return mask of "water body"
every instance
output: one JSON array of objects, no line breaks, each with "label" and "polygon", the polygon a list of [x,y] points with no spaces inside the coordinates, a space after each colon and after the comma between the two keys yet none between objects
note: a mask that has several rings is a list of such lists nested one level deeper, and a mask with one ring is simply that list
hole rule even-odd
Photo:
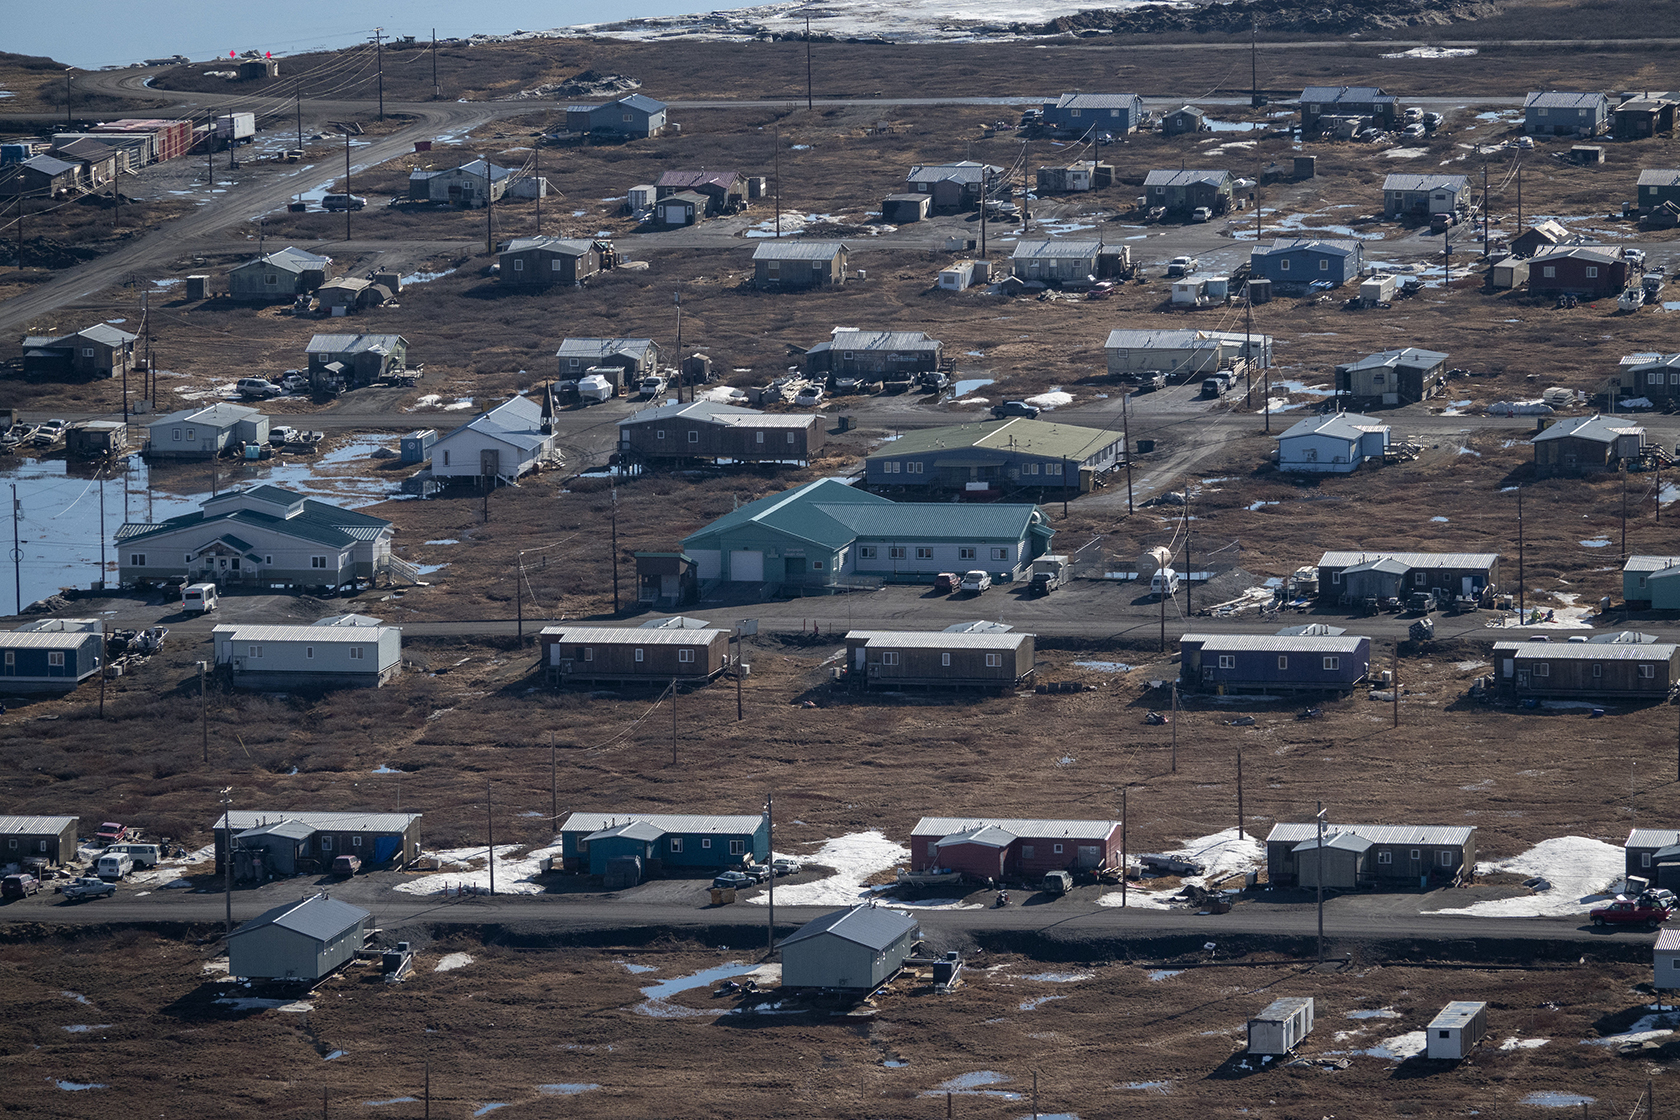
[{"label": "water body", "polygon": [[634,5],[602,5],[573,0],[499,0],[491,13],[438,0],[376,0],[355,6],[355,16],[338,0],[297,0],[285,5],[230,5],[214,0],[173,0],[167,19],[159,19],[155,8],[145,5],[99,5],[97,34],[51,5],[8,5],[6,50],[45,57],[86,69],[142,62],[146,58],[183,54],[195,60],[225,59],[230,51],[258,50],[280,55],[351,46],[368,40],[375,26],[383,26],[388,36],[412,35],[429,40],[434,28],[440,38],[541,30],[582,23],[687,13],[704,9],[689,0],[638,0]]}]

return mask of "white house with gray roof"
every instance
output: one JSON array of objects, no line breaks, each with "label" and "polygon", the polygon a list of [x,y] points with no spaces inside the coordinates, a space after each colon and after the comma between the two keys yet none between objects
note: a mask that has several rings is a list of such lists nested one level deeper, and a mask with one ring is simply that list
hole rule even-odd
[{"label": "white house with gray roof", "polygon": [[871,902],[815,918],[781,941],[782,987],[870,991],[892,978],[904,964],[921,934],[918,921],[900,909],[876,906]]},{"label": "white house with gray roof", "polygon": [[1391,426],[1375,418],[1356,413],[1333,413],[1302,419],[1277,437],[1279,469],[1288,472],[1317,473],[1351,473],[1364,463],[1373,459],[1381,461],[1391,439]]},{"label": "white house with gray roof", "polygon": [[233,447],[248,443],[267,444],[269,436],[269,417],[252,408],[228,402],[218,402],[210,405],[184,409],[154,419],[146,426],[147,438],[143,453],[147,459],[210,459]]},{"label": "white house with gray roof", "polygon": [[1201,330],[1117,329],[1108,334],[1105,344],[1108,372],[1114,376],[1157,371],[1166,374],[1169,378],[1210,373],[1233,368],[1246,357],[1258,368],[1269,368],[1271,364],[1272,340],[1269,335]]},{"label": "white house with gray roof", "polygon": [[397,677],[401,668],[401,628],[382,626],[259,625],[240,624],[213,627],[212,636],[215,664],[228,675],[234,687],[278,690],[315,687],[378,687]]},{"label": "white house with gray roof", "polygon": [[1388,218],[1413,217],[1428,218],[1435,214],[1455,213],[1467,206],[1470,192],[1469,178],[1464,175],[1436,174],[1390,173],[1383,183],[1384,213]]},{"label": "white house with gray roof", "polygon": [[235,929],[227,938],[229,976],[247,979],[317,982],[352,960],[363,945],[363,931],[371,915],[367,911],[329,897],[324,893],[272,908]]},{"label": "white house with gray roof", "polygon": [[513,481],[541,467],[559,464],[561,457],[554,438],[552,416],[546,414],[545,406],[530,398],[518,396],[479,414],[460,427],[438,439],[430,449],[430,467],[435,479],[477,479],[480,485],[494,485]]},{"label": "white house with gray roof", "polygon": [[1531,135],[1559,135],[1587,137],[1596,135],[1608,126],[1610,108],[1608,98],[1602,92],[1573,92],[1550,91],[1528,93],[1524,103],[1524,132]]}]

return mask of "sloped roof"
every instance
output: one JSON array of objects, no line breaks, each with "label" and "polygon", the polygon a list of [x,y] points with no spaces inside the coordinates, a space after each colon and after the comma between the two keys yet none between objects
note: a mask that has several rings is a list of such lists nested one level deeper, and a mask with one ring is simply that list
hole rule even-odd
[{"label": "sloped roof", "polygon": [[668,104],[640,93],[633,93],[610,103],[628,107],[652,114],[665,109]]},{"label": "sloped roof", "polygon": [[539,631],[541,636],[568,643],[609,645],[615,642],[639,646],[707,646],[720,635],[727,636],[733,632],[722,628],[668,628],[588,626],[548,626]]},{"label": "sloped roof", "polygon": [[1304,88],[1299,100],[1304,103],[1326,104],[1333,105],[1339,103],[1355,104],[1390,103],[1397,100],[1378,87],[1344,86],[1313,86]]},{"label": "sloped roof", "polygon": [[895,331],[867,330],[852,328],[834,328],[829,343],[831,349],[860,351],[901,351],[931,349],[942,344],[921,331]]},{"label": "sloped roof", "polygon": [[76,338],[81,338],[115,347],[138,339],[138,335],[126,332],[106,323],[98,323],[65,337],[61,342]]},{"label": "sloped roof", "polygon": [[[204,504],[224,507],[206,514],[204,509],[172,518],[160,523],[125,523],[116,534],[116,541],[127,544],[188,529],[251,527],[263,529],[343,549],[358,540],[372,540],[391,530],[392,523],[386,520],[304,497],[275,486],[260,486],[244,492],[245,496],[290,510],[301,504],[297,512],[285,517],[250,508],[226,508],[226,496]],[[239,544],[242,551],[250,546]]]},{"label": "sloped roof", "polygon": [[555,354],[559,358],[578,358],[594,360],[620,355],[625,355],[635,358],[638,362],[647,360],[650,350],[654,349],[653,340],[645,338],[565,338]]},{"label": "sloped roof", "polygon": [[[1322,845],[1324,849],[1343,850],[1361,853],[1369,850],[1373,845],[1372,841],[1351,833],[1332,832],[1326,832]],[[1315,836],[1292,847],[1292,852],[1299,853],[1316,850],[1322,846],[1318,838]]]},{"label": "sloped roof", "polygon": [[324,333],[313,335],[306,347],[306,354],[327,354],[344,355],[372,351],[388,354],[400,345],[406,347],[406,340],[398,334],[375,334]]},{"label": "sloped roof", "polygon": [[317,830],[312,826],[297,820],[286,819],[236,833],[235,839],[243,839],[271,835],[299,841],[311,838]]},{"label": "sloped roof", "polygon": [[806,428],[818,418],[816,414],[788,413],[767,413],[757,410],[710,401],[697,401],[682,403],[672,401],[667,403],[635,412],[618,423],[620,428],[651,422],[667,422],[680,417],[732,427],[771,428]]},{"label": "sloped roof", "polygon": [[1303,636],[1229,634],[1202,634],[1188,633],[1181,636],[1181,643],[1199,642],[1204,654],[1221,651],[1252,651],[1286,653],[1339,653],[1356,654],[1364,643],[1369,643],[1370,638],[1362,636],[1307,635]]},{"label": "sloped roof", "polygon": [[[236,832],[283,820],[293,820],[324,831],[355,832],[403,832],[422,814],[414,813],[290,811],[231,810],[226,813],[228,826]],[[217,814],[212,823],[214,831],[222,829],[224,814]]]},{"label": "sloped roof", "polygon": [[184,409],[154,419],[147,423],[147,428],[156,428],[170,424],[188,422],[221,428],[231,427],[241,422],[263,419],[263,415],[258,410],[229,402],[218,402],[210,405]]},{"label": "sloped roof", "polygon": [[1647,572],[1667,569],[1680,565],[1680,556],[1641,554],[1639,555],[1630,555],[1625,562],[1623,568],[1623,572]]},{"label": "sloped roof", "polygon": [[1603,246],[1582,245],[1556,248],[1533,256],[1530,260],[1531,276],[1534,266],[1567,258],[1579,259],[1601,264],[1614,264],[1623,260],[1617,251]]},{"label": "sloped roof", "polygon": [[967,844],[1000,849],[1007,848],[1019,838],[1016,834],[994,825],[979,825],[950,834],[937,841],[936,846]]},{"label": "sloped roof", "polygon": [[667,831],[647,821],[627,821],[627,822],[605,828],[589,834],[585,838],[586,842],[620,837],[645,841],[657,841],[665,835]]},{"label": "sloped roof", "polygon": [[1407,192],[1430,191],[1440,188],[1461,192],[1467,189],[1469,181],[1467,176],[1446,174],[1391,173],[1385,177],[1382,190],[1387,191],[1403,191]]},{"label": "sloped roof", "polygon": [[1100,240],[1083,240],[1036,239],[1018,241],[1012,254],[1012,259],[1054,259],[1058,260],[1094,257],[1101,252],[1104,243]]},{"label": "sloped roof", "polygon": [[323,943],[330,941],[349,930],[363,925],[370,916],[369,912],[329,897],[324,894],[277,906],[241,925],[229,937],[236,937],[270,926],[277,926]]},{"label": "sloped roof", "polygon": [[1280,442],[1305,437],[1322,436],[1356,441],[1367,434],[1391,430],[1388,424],[1376,418],[1356,413],[1332,413],[1324,415],[1304,418],[1276,437]]},{"label": "sloped roof", "polygon": [[1144,181],[1144,186],[1167,186],[1178,187],[1202,184],[1220,185],[1233,178],[1229,170],[1215,169],[1185,169],[1179,170],[1159,169],[1148,171]]},{"label": "sloped roof", "polygon": [[952,817],[924,817],[913,827],[912,836],[921,837],[929,836],[944,837],[964,830],[985,827],[998,827],[1024,839],[1086,839],[1107,837],[1122,823],[1116,820],[1028,818]]},{"label": "sloped roof", "polygon": [[1622,418],[1596,415],[1586,418],[1566,418],[1551,425],[1544,431],[1536,435],[1531,442],[1537,443],[1566,438],[1576,438],[1603,444],[1612,444],[1623,435],[1642,435],[1646,429],[1641,425]]},{"label": "sloped roof", "polygon": [[846,636],[848,640],[861,639],[866,647],[878,649],[898,649],[921,648],[941,650],[1017,650],[1027,641],[1034,638],[1033,634],[1010,632],[951,632],[942,630],[935,632],[892,631],[849,631]]},{"label": "sloped roof", "polygon": [[1679,647],[1668,643],[1600,644],[1590,642],[1546,643],[1526,643],[1518,643],[1511,656],[1516,660],[1640,661],[1658,661],[1670,659]]},{"label": "sloped roof", "polygon": [[1369,561],[1365,563],[1352,566],[1344,570],[1344,574],[1355,574],[1369,572],[1377,572],[1394,575],[1402,575],[1410,569],[1399,561],[1389,558],[1382,558]]},{"label": "sloped roof", "polygon": [[782,238],[761,240],[753,253],[753,260],[830,260],[843,251],[851,251],[847,243],[839,241],[809,241]]},{"label": "sloped roof", "polygon": [[1550,243],[1556,244],[1576,236],[1560,223],[1551,219],[1543,219],[1532,224],[1529,229],[1518,235],[1519,238],[1533,234]]},{"label": "sloped roof", "polygon": [[461,427],[439,438],[433,449],[467,431],[472,431],[487,435],[527,451],[535,450],[551,439],[539,431],[543,420],[541,404],[527,397],[517,396],[474,417]]},{"label": "sloped roof", "polygon": [[35,156],[22,162],[22,166],[49,176],[54,177],[77,170],[78,164],[60,159],[50,155],[44,155]]},{"label": "sloped roof", "polygon": [[655,183],[656,188],[663,187],[675,187],[681,189],[692,189],[707,185],[715,186],[727,190],[736,185],[743,177],[735,170],[723,170],[711,171],[701,170],[669,170],[661,173]]},{"label": "sloped roof", "polygon": [[1361,370],[1395,367],[1401,365],[1419,365],[1432,366],[1443,363],[1447,360],[1448,354],[1414,347],[1386,350],[1371,354],[1354,362],[1339,366],[1338,370],[1356,371]]},{"label": "sloped roof", "polygon": [[80,818],[67,816],[0,816],[0,835],[51,834],[62,832],[66,826],[76,824]]},{"label": "sloped roof", "polygon": [[618,812],[571,812],[558,829],[562,832],[594,832],[633,820],[647,823],[671,833],[753,834],[765,820],[762,815],[676,814]]},{"label": "sloped roof", "polygon": [[1680,185],[1680,169],[1647,169],[1640,172],[1637,182],[1637,186],[1671,186]]},{"label": "sloped roof", "polygon": [[1229,332],[1183,329],[1117,329],[1110,332],[1105,343],[1106,349],[1142,349],[1146,350],[1207,349],[1221,345],[1242,344],[1250,337],[1261,347],[1269,346],[1269,336],[1258,333],[1248,336],[1241,332]]},{"label": "sloped roof", "polygon": [[[1464,845],[1476,831],[1473,826],[1407,825],[1335,825],[1326,827],[1327,834],[1331,832],[1356,835],[1378,844],[1407,844]],[[1266,843],[1296,843],[1315,838],[1317,833],[1317,823],[1280,823],[1273,826],[1266,838]]]},{"label": "sloped roof", "polygon": [[1004,168],[966,160],[947,164],[914,166],[907,177],[907,182],[912,183],[952,181],[964,183],[980,183],[988,173],[995,178],[1004,175]]},{"label": "sloped roof", "polygon": [[[376,642],[387,633],[401,633],[400,628],[383,626],[377,627],[319,627],[312,625],[225,624],[213,628],[213,634],[234,642],[303,642],[320,646],[347,645],[361,645]],[[370,666],[370,672],[378,666]]]},{"label": "sloped roof", "polygon": [[1136,109],[1140,103],[1139,95],[1132,94],[1071,93],[1061,95],[1055,103],[1055,108],[1101,109],[1114,108]]},{"label": "sloped roof", "polygon": [[595,246],[595,241],[587,239],[570,239],[547,236],[517,238],[511,239],[503,249],[503,253],[517,253],[532,250],[541,250],[553,252],[559,255],[576,257],[587,255]]},{"label": "sloped roof", "polygon": [[287,248],[255,258],[234,268],[248,268],[253,266],[264,265],[295,274],[314,269],[324,269],[331,264],[331,258],[310,253],[294,247]]},{"label": "sloped roof", "polygon": [[1608,98],[1602,93],[1549,91],[1551,92],[1531,92],[1525,97],[1524,108],[1568,108],[1572,109],[1589,108],[1606,105]]},{"label": "sloped roof", "polygon": [[976,448],[1033,456],[1078,459],[1121,441],[1121,433],[1023,417],[1001,419],[907,431],[897,439],[876,449],[867,458],[871,460],[883,460],[940,451]]},{"label": "sloped roof", "polygon": [[1270,247],[1264,248],[1257,246],[1251,251],[1251,257],[1256,258],[1298,251],[1311,251],[1344,258],[1353,255],[1362,253],[1362,246],[1356,241],[1310,238],[1288,238],[1274,240]]},{"label": "sloped roof", "polygon": [[1331,568],[1343,568],[1381,557],[1393,558],[1413,568],[1489,568],[1499,560],[1499,553],[1441,553],[1370,549],[1357,551],[1326,551],[1316,566]]},{"label": "sloped roof", "polygon": [[903,911],[866,904],[832,913],[812,920],[780,942],[781,948],[827,933],[877,951],[885,950],[905,934],[918,929],[918,922]]},{"label": "sloped roof", "polygon": [[489,166],[491,182],[501,181],[514,173],[512,169],[490,163],[482,157],[462,164],[454,168],[430,170],[412,170],[409,178],[413,181],[421,181],[452,172],[466,173],[481,178],[485,177],[485,167]]}]

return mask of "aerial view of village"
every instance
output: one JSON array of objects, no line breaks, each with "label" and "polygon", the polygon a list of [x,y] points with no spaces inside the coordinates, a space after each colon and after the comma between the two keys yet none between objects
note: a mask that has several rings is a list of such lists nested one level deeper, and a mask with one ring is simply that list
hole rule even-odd
[{"label": "aerial view of village", "polygon": [[179,55],[86,17],[87,56],[0,52],[0,560],[0,1111],[27,1117],[1191,1118],[1675,1116],[1680,1108],[1680,15],[1612,0],[936,4],[836,2],[515,26],[526,13],[467,12],[482,34],[372,25],[328,46],[182,35]]}]

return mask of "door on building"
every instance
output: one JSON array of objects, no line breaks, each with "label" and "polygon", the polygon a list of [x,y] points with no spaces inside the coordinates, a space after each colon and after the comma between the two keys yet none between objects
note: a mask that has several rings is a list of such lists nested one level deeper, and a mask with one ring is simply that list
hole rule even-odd
[{"label": "door on building", "polygon": [[499,463],[499,449],[482,449],[480,455],[480,475],[486,477],[493,477],[500,474]]},{"label": "door on building", "polygon": [[1102,850],[1100,846],[1094,845],[1079,845],[1077,851],[1078,866],[1083,869],[1093,869],[1100,866]]},{"label": "door on building", "polygon": [[854,664],[855,670],[859,673],[863,673],[866,665],[866,651],[864,647],[860,646],[854,651]]},{"label": "door on building", "polygon": [[739,550],[730,552],[730,578],[737,582],[762,582],[764,578],[764,555],[762,550]]}]

